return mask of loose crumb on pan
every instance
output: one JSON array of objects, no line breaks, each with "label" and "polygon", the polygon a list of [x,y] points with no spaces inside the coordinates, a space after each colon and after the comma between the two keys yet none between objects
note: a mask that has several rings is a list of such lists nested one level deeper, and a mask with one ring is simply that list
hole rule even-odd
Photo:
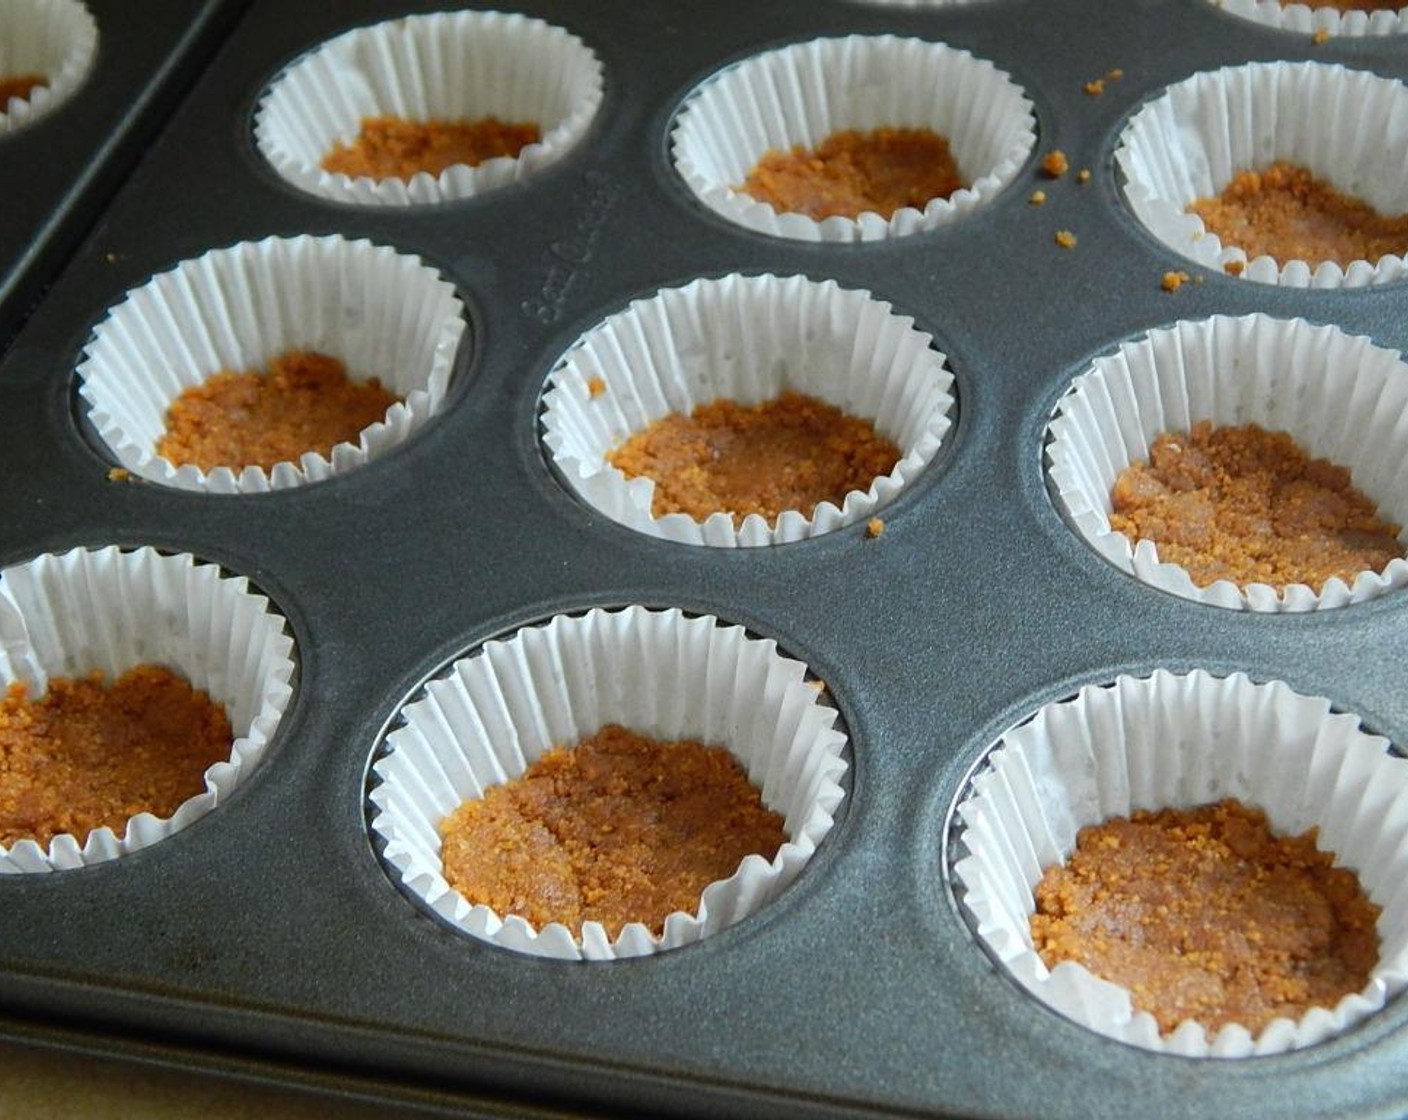
[{"label": "loose crumb on pan", "polygon": [[416,121],[390,116],[363,118],[359,134],[349,145],[337,141],[320,164],[324,170],[359,178],[408,180],[422,171],[435,177],[454,165],[474,166],[496,157],[516,158],[523,148],[542,139],[539,126],[532,122],[506,123],[493,116],[471,121],[435,119]]},{"label": "loose crumb on pan", "polygon": [[878,517],[874,517],[867,522],[866,529],[866,536],[872,539],[880,537],[884,532],[886,527],[884,520]]},{"label": "loose crumb on pan", "polygon": [[867,132],[848,130],[833,133],[813,150],[799,145],[787,152],[772,150],[764,154],[738,190],[783,212],[801,213],[816,220],[837,216],[854,218],[869,211],[887,219],[905,207],[923,210],[933,199],[946,198],[965,185],[945,137],[927,128],[882,128]]},{"label": "loose crumb on pan", "polygon": [[489,788],[482,798],[466,801],[440,824],[446,881],[471,903],[489,906],[501,915],[516,914],[539,928],[556,921],[575,931],[586,921],[599,921],[614,938],[627,923],[640,922],[658,936],[672,911],[697,912],[704,887],[734,874],[744,857],[755,854],[770,862],[786,839],[783,817],[763,806],[759,792],[727,750],[693,741],[665,742],[648,738],[616,725],[609,725],[570,748],[558,747],[541,756],[520,778]]},{"label": "loose crumb on pan", "polygon": [[1312,42],[1317,45],[1322,45],[1330,41],[1331,35],[1327,28],[1318,28],[1312,35]]},{"label": "loose crumb on pan", "polygon": [[1036,206],[1043,205],[1047,200],[1047,196],[1044,191],[1039,189],[1034,191],[1029,198],[1029,204]]},{"label": "loose crumb on pan", "polygon": [[182,393],[167,410],[165,435],[157,442],[156,453],[177,465],[193,464],[206,471],[222,466],[237,470],[253,464],[270,470],[276,463],[297,460],[308,451],[328,456],[334,444],[356,440],[363,429],[385,418],[386,411],[398,399],[385,390],[377,377],[361,382],[348,379],[344,363],[334,357],[310,351],[289,351],[272,358],[267,373],[222,371]]},{"label": "loose crumb on pan", "polygon": [[1064,175],[1069,169],[1069,162],[1064,152],[1059,149],[1054,149],[1043,158],[1041,166],[1044,173],[1051,178],[1058,178]]},{"label": "loose crumb on pan", "polygon": [[124,482],[131,480],[131,474],[128,469],[121,467],[111,467],[107,473],[107,479],[111,482]]},{"label": "loose crumb on pan", "polygon": [[1090,96],[1100,96],[1105,92],[1106,81],[1103,77],[1084,82],[1083,91]]},{"label": "loose crumb on pan", "polygon": [[30,73],[11,76],[0,76],[0,112],[4,112],[6,106],[11,99],[28,100],[34,90],[48,85],[47,79],[41,74]]},{"label": "loose crumb on pan", "polygon": [[1224,244],[1244,250],[1248,257],[1269,256],[1280,263],[1301,259],[1312,264],[1331,260],[1344,267],[1358,258],[1374,262],[1386,254],[1408,252],[1408,215],[1382,216],[1364,202],[1344,194],[1303,167],[1280,161],[1263,169],[1239,171],[1219,196],[1196,199],[1189,207]]},{"label": "loose crumb on pan", "polygon": [[1185,271],[1179,270],[1177,271],[1166,271],[1162,277],[1161,286],[1165,292],[1177,292],[1182,286],[1190,281],[1190,275]]},{"label": "loose crumb on pan", "polygon": [[604,380],[600,376],[595,376],[588,379],[586,385],[589,396],[594,399],[603,395],[606,391],[607,386]]},{"label": "loose crumb on pan", "polygon": [[203,776],[208,767],[229,758],[234,737],[225,711],[171,670],[153,664],[130,669],[108,687],[99,672],[80,679],[50,678],[47,694],[33,701],[27,697],[23,683],[12,684],[0,705],[0,842],[8,847],[25,838],[46,846],[56,834],[71,833],[82,844],[90,831],[106,825],[122,836],[127,819],[144,812],[167,818],[186,800],[205,791]]},{"label": "loose crumb on pan", "polygon": [[1054,236],[1055,244],[1064,249],[1073,249],[1077,244],[1077,237],[1071,230],[1057,230]]},{"label": "loose crumb on pan", "polygon": [[772,523],[783,510],[794,509],[810,517],[818,503],[828,500],[840,507],[850,490],[867,490],[876,478],[891,473],[899,459],[899,449],[867,420],[847,415],[826,402],[787,390],[774,399],[749,407],[724,398],[698,406],[690,416],[671,414],[655,422],[607,454],[607,461],[629,477],[650,477],[655,483],[652,513],[657,517],[680,512],[701,521],[718,512],[729,513],[738,526],[747,515],[757,513]]},{"label": "loose crumb on pan", "polygon": [[1218,426],[1203,420],[1190,433],[1164,432],[1155,439],[1148,462],[1134,462],[1119,475],[1112,490],[1111,527],[1134,541],[1146,538],[1155,544],[1161,561],[1182,565],[1199,587],[1224,579],[1239,585],[1258,582],[1275,587],[1303,583],[1318,593],[1333,576],[1349,584],[1363,571],[1381,571],[1404,551],[1396,538],[1402,527],[1379,518],[1373,503],[1352,485],[1349,471],[1324,459],[1310,459],[1287,432],[1268,432],[1256,425]]},{"label": "loose crumb on pan", "polygon": [[1211,1033],[1236,1022],[1255,1034],[1277,1017],[1297,1019],[1312,1007],[1333,1007],[1343,996],[1363,990],[1380,954],[1376,923],[1380,908],[1368,900],[1353,871],[1333,866],[1334,855],[1315,848],[1316,829],[1295,837],[1274,837],[1261,810],[1231,800],[1192,809],[1140,811],[1080,830],[1075,851],[1064,866],[1048,868],[1036,888],[1036,911],[1030,922],[1035,948],[1049,967],[1075,960],[1098,976],[1129,989],[1134,1006],[1153,1015],[1166,1035],[1186,1020],[1195,1020]]},{"label": "loose crumb on pan", "polygon": [[1091,180],[1092,176],[1091,170],[1088,168],[1081,168],[1077,174],[1077,179],[1078,183],[1083,184],[1087,183]]},{"label": "loose crumb on pan", "polygon": [[1107,71],[1106,78],[1111,81],[1119,81],[1124,77],[1125,73],[1123,69],[1117,67]]}]

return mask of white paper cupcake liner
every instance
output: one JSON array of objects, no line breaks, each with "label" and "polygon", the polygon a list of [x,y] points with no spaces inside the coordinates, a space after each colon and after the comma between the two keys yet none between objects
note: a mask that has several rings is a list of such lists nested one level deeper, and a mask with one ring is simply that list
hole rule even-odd
[{"label": "white paper cupcake liner", "polygon": [[[684,543],[724,547],[769,545],[808,538],[865,520],[891,501],[933,459],[950,424],[952,375],[930,336],[870,294],[800,277],[734,275],[715,280],[702,279],[637,301],[589,331],[564,356],[549,377],[543,412],[544,440],[561,475],[582,500],[610,518],[640,532]],[[748,515],[737,529],[730,513],[718,512],[701,522],[681,513],[653,517],[654,481],[644,477],[629,479],[605,460],[608,452],[658,419],[725,397],[748,407],[775,398],[786,389],[813,396],[867,421],[899,447],[902,456],[890,474],[846,495],[840,506],[822,501],[809,517],[796,510],[783,511],[772,526],[759,514]],[[589,387],[597,378],[605,388],[594,396]]]},{"label": "white paper cupcake liner", "polygon": [[[828,831],[841,801],[845,735],[833,727],[836,713],[804,679],[805,665],[780,655],[773,641],[748,637],[742,627],[721,625],[716,619],[631,607],[555,618],[458,660],[403,711],[404,725],[387,736],[390,752],[373,766],[371,831],[385,843],[384,860],[392,874],[439,916],[461,931],[519,952],[562,959],[606,960],[654,953],[698,941],[758,910],[791,883]],[[536,929],[521,917],[472,904],[448,886],[442,872],[438,826],[461,803],[516,777],[553,746],[571,745],[614,722],[649,737],[726,746],[758,788],[765,805],[784,816],[787,841],[770,862],[759,855],[746,856],[736,873],[705,888],[697,912],[669,914],[660,939],[641,923],[628,924],[613,941],[599,922],[585,922],[578,936],[559,923]]]},{"label": "white paper cupcake liner", "polygon": [[[182,263],[127,294],[97,327],[77,371],[95,430],[121,464],[137,476],[164,485],[216,494],[257,493],[320,481],[364,464],[410,438],[442,405],[457,347],[465,330],[464,310],[451,284],[417,258],[363,241],[303,236],[237,244]],[[377,379],[400,400],[353,442],[335,444],[327,458],[313,451],[266,471],[257,465],[203,471],[191,464],[178,467],[155,453],[165,429],[167,409],[178,396],[218,372],[258,370],[289,349],[318,351],[342,360],[352,380]]]},{"label": "white paper cupcake liner", "polygon": [[[1339,1034],[1385,1005],[1408,977],[1408,760],[1387,754],[1388,741],[1361,731],[1357,716],[1332,712],[1328,699],[1299,695],[1282,683],[1256,684],[1240,673],[1221,680],[1198,670],[1183,677],[1160,670],[1144,680],[1121,676],[1111,687],[1086,687],[1072,700],[1050,705],[1001,739],[957,810],[962,825],[957,841],[967,853],[953,868],[963,903],[976,921],[978,936],[1022,987],[1056,1011],[1090,1029],[1134,1046],[1191,1057],[1234,1058],[1296,1050]],[[1075,848],[1078,829],[1141,809],[1187,808],[1231,797],[1264,810],[1274,832],[1295,836],[1317,826],[1319,847],[1356,872],[1367,895],[1379,906],[1380,958],[1364,991],[1346,996],[1333,1008],[1310,1010],[1297,1022],[1279,1018],[1254,1037],[1245,1027],[1230,1023],[1210,1037],[1200,1024],[1187,1020],[1165,1038],[1150,1013],[1133,1011],[1128,991],[1069,961],[1049,970],[1034,949],[1028,920],[1034,911],[1033,891],[1045,868],[1064,863]]]},{"label": "white paper cupcake liner", "polygon": [[47,555],[0,571],[0,687],[23,681],[33,699],[46,693],[50,677],[79,678],[100,669],[108,682],[140,664],[160,664],[179,674],[225,709],[235,734],[230,757],[204,772],[205,792],[186,800],[169,819],[146,813],[131,818],[121,836],[104,826],[82,840],[66,833],[53,838],[47,850],[31,839],[0,850],[0,873],[44,872],[69,869],[106,861],[152,845],[212,811],[255,769],[273,736],[292,695],[293,645],[281,616],[242,577],[222,576],[216,565],[199,563],[189,555],[163,555],[148,547],[130,551],[111,547]]},{"label": "white paper cupcake liner", "polygon": [[[1187,431],[1204,419],[1218,426],[1254,423],[1270,431],[1287,431],[1307,454],[1350,470],[1353,483],[1376,504],[1383,518],[1408,527],[1408,369],[1400,355],[1333,327],[1255,315],[1180,322],[1121,345],[1114,353],[1098,358],[1062,398],[1048,430],[1047,474],[1059,508],[1071,526],[1107,560],[1144,582],[1184,598],[1223,607],[1267,612],[1320,610],[1372,599],[1408,582],[1408,560],[1394,559],[1382,572],[1362,572],[1348,586],[1339,578],[1328,580],[1318,595],[1308,586],[1294,583],[1280,590],[1258,582],[1239,587],[1225,580],[1200,589],[1182,567],[1160,561],[1155,543],[1142,540],[1136,545],[1110,527],[1111,492],[1119,473],[1137,459],[1147,461],[1153,441],[1163,431]],[[1398,540],[1408,546],[1408,530]]]},{"label": "white paper cupcake liner", "polygon": [[1385,10],[1371,11],[1352,10],[1342,12],[1332,7],[1314,9],[1303,3],[1282,4],[1279,0],[1208,0],[1229,14],[1279,30],[1307,34],[1323,32],[1333,37],[1346,38],[1403,34],[1408,31],[1408,23],[1403,10]]},{"label": "white paper cupcake liner", "polygon": [[[459,11],[412,16],[346,32],[305,55],[276,78],[258,107],[255,122],[256,144],[278,174],[297,188],[336,202],[370,205],[419,205],[465,199],[519,181],[563,157],[585,135],[603,96],[603,71],[597,56],[573,34],[537,19],[499,12]],[[363,118],[388,115],[413,120],[477,120],[492,116],[508,123],[536,123],[542,140],[525,147],[516,158],[494,158],[477,166],[455,165],[437,176],[421,172],[409,180],[358,178],[322,170],[321,162],[337,142],[350,143],[358,136]]]},{"label": "white paper cupcake liner", "polygon": [[0,104],[0,136],[29,124],[61,105],[85,80],[96,56],[98,33],[96,22],[84,5],[76,0],[0,0],[0,77],[14,77],[27,74],[43,74],[48,84],[31,92],[27,99],[11,99],[8,104]]},{"label": "white paper cupcake liner", "polygon": [[[812,241],[845,242],[899,237],[942,226],[990,203],[1016,176],[1035,145],[1035,122],[1030,101],[1008,75],[985,60],[946,45],[912,38],[854,36],[810,41],[756,55],[713,76],[691,94],[672,133],[675,169],[705,206],[738,225],[773,236]],[[923,210],[903,208],[887,219],[874,212],[819,221],[798,213],[782,213],[738,190],[763,155],[773,149],[787,151],[799,144],[813,149],[834,132],[850,129],[867,131],[885,127],[931,129],[947,138],[961,175],[969,184],[948,198],[931,200]]]},{"label": "white paper cupcake liner", "polygon": [[1241,248],[1223,245],[1187,207],[1198,198],[1220,195],[1237,173],[1284,161],[1302,166],[1343,193],[1363,201],[1387,216],[1408,212],[1408,89],[1401,82],[1331,64],[1266,62],[1201,73],[1171,87],[1140,110],[1123,130],[1114,158],[1125,176],[1124,194],[1137,217],[1164,245],[1201,266],[1222,271],[1230,262],[1244,264],[1241,278],[1261,283],[1320,288],[1358,287],[1396,280],[1405,274],[1404,254],[1388,254],[1377,261],[1357,260],[1344,267],[1334,262],[1276,261],[1265,255],[1250,260]]}]

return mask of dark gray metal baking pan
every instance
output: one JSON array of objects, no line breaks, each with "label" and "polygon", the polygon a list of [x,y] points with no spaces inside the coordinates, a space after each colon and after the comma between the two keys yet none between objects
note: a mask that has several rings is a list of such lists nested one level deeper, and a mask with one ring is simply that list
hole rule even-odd
[{"label": "dark gray metal baking pan", "polygon": [[[1278,678],[1360,714],[1370,730],[1408,742],[1404,596],[1310,616],[1243,615],[1172,598],[1116,572],[1069,532],[1046,496],[1040,442],[1054,402],[1087,360],[1125,338],[1180,318],[1257,311],[1335,323],[1396,349],[1408,343],[1408,291],[1402,283],[1348,293],[1274,289],[1212,274],[1169,294],[1158,281],[1177,262],[1136,224],[1121,202],[1111,156],[1120,125],[1145,98],[1192,72],[1246,60],[1319,58],[1408,78],[1408,41],[1312,41],[1234,20],[1203,0],[1001,0],[920,10],[829,0],[696,5],[536,0],[512,6],[573,30],[602,56],[608,89],[597,123],[571,156],[525,184],[460,204],[405,211],[331,206],[284,186],[253,149],[251,118],[259,94],[284,65],[336,32],[434,5],[373,0],[288,4],[256,0],[15,339],[0,370],[0,564],[76,545],[141,544],[192,552],[250,577],[290,618],[301,669],[297,698],[260,770],[219,810],[159,845],[100,867],[0,880],[0,1007],[6,1033],[190,1057],[242,1076],[359,1076],[391,1100],[429,1092],[603,1115],[1098,1117],[1391,1117],[1408,1111],[1408,1003],[1400,999],[1343,1037],[1294,1055],[1231,1062],[1154,1056],[1093,1035],[1037,1005],[989,964],[952,900],[943,857],[949,810],[973,763],[1004,729],[1083,684],[1162,666]],[[367,765],[397,704],[449,656],[552,612],[633,602],[711,612],[775,639],[827,682],[852,738],[852,789],[844,815],[802,877],[771,907],[695,947],[611,965],[568,965],[517,956],[452,933],[404,899],[383,873],[364,823]],[[957,373],[958,421],[939,460],[888,509],[879,540],[857,528],[774,549],[702,550],[641,538],[579,505],[556,482],[539,447],[536,417],[545,374],[578,334],[637,295],[732,271],[801,273],[872,291],[931,331]],[[203,250],[269,235],[334,232],[417,252],[459,286],[473,328],[445,412],[385,459],[331,481],[271,495],[217,498],[111,481],[74,404],[72,372],[95,322],[130,286]],[[1093,180],[1047,184],[1048,204],[1030,207],[1037,157],[996,204],[946,229],[885,243],[837,248],[771,240],[736,229],[701,209],[669,168],[667,132],[684,96],[717,68],[772,45],[852,32],[908,33],[969,49],[1011,73],[1035,103],[1042,151],[1060,146]],[[1094,99],[1081,86],[1117,66],[1125,76]],[[1078,233],[1074,251],[1053,245],[1057,227]]]},{"label": "dark gray metal baking pan", "polygon": [[98,48],[92,71],[68,100],[41,119],[0,139],[0,354],[118,184],[143,153],[144,145],[199,72],[202,63],[236,19],[246,0],[146,0],[138,7],[115,0],[89,0],[86,5],[98,24]]}]

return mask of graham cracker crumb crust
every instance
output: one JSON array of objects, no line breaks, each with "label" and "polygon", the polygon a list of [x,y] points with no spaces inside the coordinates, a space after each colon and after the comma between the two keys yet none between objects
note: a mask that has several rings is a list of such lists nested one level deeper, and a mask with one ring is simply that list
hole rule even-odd
[{"label": "graham cracker crumb crust", "polygon": [[354,177],[409,180],[420,172],[436,176],[454,165],[476,166],[495,157],[515,158],[524,147],[541,140],[540,127],[532,122],[506,123],[492,116],[472,121],[435,119],[415,121],[389,116],[363,118],[359,134],[350,144],[336,143],[321,162],[324,170]]},{"label": "graham cracker crumb crust", "polygon": [[1363,990],[1379,957],[1378,906],[1369,901],[1352,870],[1333,867],[1334,855],[1316,849],[1314,829],[1298,837],[1274,837],[1262,811],[1229,800],[1193,809],[1141,811],[1080,830],[1076,850],[1063,866],[1047,868],[1036,890],[1036,912],[1030,920],[1034,946],[1050,968],[1064,961],[1078,962],[1098,976],[1129,989],[1134,1006],[1153,1015],[1165,1035],[1190,1018],[1212,1032],[1234,1022],[1256,1033],[1277,1017],[1296,1019],[1313,1007],[1333,1007],[1343,996]]},{"label": "graham cracker crumb crust", "polygon": [[800,213],[817,220],[838,216],[853,218],[872,211],[887,219],[905,207],[921,210],[933,199],[946,198],[965,185],[945,137],[929,129],[880,128],[872,131],[842,130],[829,136],[813,150],[799,145],[786,152],[771,150],[761,158],[739,190],[784,212]]},{"label": "graham cracker crumb crust", "polygon": [[8,847],[25,838],[46,846],[57,834],[70,833],[82,844],[90,831],[106,825],[120,836],[129,818],[144,812],[167,818],[186,800],[203,792],[205,770],[229,758],[234,737],[225,711],[179,676],[162,666],[144,665],[129,670],[108,686],[99,672],[80,679],[51,678],[46,695],[31,701],[23,684],[12,684],[0,704],[0,842]]},{"label": "graham cracker crumb crust", "polygon": [[558,747],[545,754],[519,778],[487,789],[483,798],[466,801],[440,825],[446,881],[471,903],[489,906],[501,915],[517,914],[538,928],[556,921],[575,931],[586,921],[599,921],[613,938],[629,923],[641,922],[659,937],[670,912],[696,913],[705,886],[734,875],[744,857],[755,853],[770,862],[786,839],[782,817],[763,806],[759,793],[727,750],[693,741],[663,742],[610,724],[571,748]]}]

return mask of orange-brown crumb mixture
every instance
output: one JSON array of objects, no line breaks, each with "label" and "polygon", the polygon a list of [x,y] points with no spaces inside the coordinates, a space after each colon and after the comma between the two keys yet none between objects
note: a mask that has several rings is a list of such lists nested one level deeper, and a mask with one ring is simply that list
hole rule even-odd
[{"label": "orange-brown crumb mixture", "polygon": [[1240,171],[1218,197],[1196,199],[1189,207],[1224,244],[1241,248],[1252,258],[1265,254],[1281,264],[1297,259],[1313,264],[1330,260],[1344,266],[1359,258],[1373,262],[1387,254],[1408,252],[1408,215],[1382,216],[1364,202],[1342,194],[1301,167],[1279,161],[1265,169]]},{"label": "orange-brown crumb mixture", "polygon": [[453,165],[475,166],[495,157],[516,157],[523,148],[542,139],[537,123],[505,123],[492,116],[473,121],[430,120],[421,122],[388,116],[363,119],[359,136],[350,144],[337,143],[322,161],[323,170],[355,177],[410,179],[421,171],[436,177]]},{"label": "orange-brown crumb mixture", "polygon": [[364,382],[351,381],[341,360],[315,352],[289,351],[272,359],[267,373],[222,371],[183,393],[171,404],[166,416],[166,433],[157,444],[157,454],[178,465],[193,464],[205,471],[221,466],[237,469],[255,464],[267,470],[281,461],[294,461],[311,450],[327,456],[336,443],[356,440],[362,429],[384,418],[386,411],[398,398],[386,391],[376,377]]},{"label": "orange-brown crumb mixture", "polygon": [[1343,996],[1363,989],[1378,959],[1377,906],[1367,899],[1353,871],[1333,866],[1333,854],[1316,850],[1314,829],[1298,837],[1275,838],[1261,811],[1230,800],[1193,809],[1139,812],[1080,830],[1076,851],[1063,867],[1048,868],[1036,889],[1037,909],[1030,922],[1035,946],[1047,966],[1074,960],[1102,978],[1129,989],[1134,1006],[1153,1015],[1165,1035],[1190,1018],[1211,1032],[1238,1022],[1255,1034],[1277,1017],[1296,1019],[1312,1007],[1333,1007]]},{"label": "orange-brown crumb mixture", "polygon": [[27,100],[34,89],[47,86],[47,79],[41,74],[25,74],[12,76],[0,76],[0,112],[3,112],[5,107],[11,99]]},{"label": "orange-brown crumb mixture", "polygon": [[1305,584],[1318,592],[1334,575],[1351,584],[1360,571],[1379,571],[1404,551],[1395,538],[1401,527],[1379,518],[1373,504],[1351,484],[1349,471],[1322,459],[1310,460],[1287,433],[1267,431],[1255,425],[1214,427],[1204,420],[1189,433],[1162,433],[1154,442],[1149,463],[1136,462],[1120,474],[1113,488],[1111,526],[1134,541],[1145,538],[1155,543],[1161,560],[1183,566],[1200,587],[1224,578],[1234,583]]},{"label": "orange-brown crumb mixture", "polygon": [[786,839],[781,816],[763,807],[759,793],[726,750],[692,741],[661,742],[610,724],[571,748],[556,748],[542,756],[520,778],[488,789],[482,799],[466,801],[441,824],[442,858],[447,882],[471,902],[521,916],[538,928],[555,921],[577,931],[585,921],[599,921],[614,938],[628,922],[641,922],[659,936],[667,916],[677,910],[695,914],[705,886],[734,874],[745,855],[757,853],[770,861]]},{"label": "orange-brown crumb mixture", "polygon": [[751,408],[723,398],[697,407],[691,416],[672,414],[657,421],[606,455],[609,462],[629,477],[647,476],[655,481],[652,514],[683,513],[700,521],[719,511],[730,513],[738,526],[748,514],[759,514],[772,523],[783,510],[796,509],[809,516],[820,501],[829,500],[840,507],[848,491],[868,489],[874,479],[892,472],[900,456],[897,446],[877,432],[870,421],[846,415],[834,406],[806,395],[790,391]]},{"label": "orange-brown crumb mixture", "polygon": [[887,219],[905,206],[921,210],[933,199],[946,198],[964,185],[946,138],[928,129],[881,128],[870,132],[847,130],[830,135],[813,151],[800,145],[787,152],[769,150],[752,170],[740,190],[782,212],[797,212],[818,220],[834,216],[855,217],[864,212],[875,212]]},{"label": "orange-brown crumb mixture", "polygon": [[167,818],[186,800],[205,791],[203,773],[211,766],[229,758],[234,737],[225,711],[165,667],[145,665],[127,671],[107,688],[100,672],[83,679],[52,678],[45,696],[31,701],[22,684],[12,684],[0,705],[0,842],[8,847],[25,838],[45,846],[58,834],[71,833],[82,843],[91,830],[108,825],[120,836],[128,819],[144,811]]}]

